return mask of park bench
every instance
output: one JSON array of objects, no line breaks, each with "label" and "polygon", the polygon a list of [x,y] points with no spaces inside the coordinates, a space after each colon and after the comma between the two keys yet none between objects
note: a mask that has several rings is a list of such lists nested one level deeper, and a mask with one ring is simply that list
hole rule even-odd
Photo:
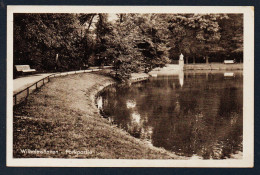
[{"label": "park bench", "polygon": [[15,65],[17,72],[25,73],[29,73],[37,71],[35,69],[31,69],[29,65]]},{"label": "park bench", "polygon": [[234,64],[234,60],[224,60],[224,64]]}]

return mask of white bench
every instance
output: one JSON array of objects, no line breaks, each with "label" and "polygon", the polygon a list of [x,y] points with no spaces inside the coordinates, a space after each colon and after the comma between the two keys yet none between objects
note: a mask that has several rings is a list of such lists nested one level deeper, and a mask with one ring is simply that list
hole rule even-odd
[{"label": "white bench", "polygon": [[224,64],[234,64],[234,60],[224,60]]},{"label": "white bench", "polygon": [[35,69],[31,69],[29,65],[15,65],[17,71],[19,72],[26,73],[35,72],[36,70]]}]

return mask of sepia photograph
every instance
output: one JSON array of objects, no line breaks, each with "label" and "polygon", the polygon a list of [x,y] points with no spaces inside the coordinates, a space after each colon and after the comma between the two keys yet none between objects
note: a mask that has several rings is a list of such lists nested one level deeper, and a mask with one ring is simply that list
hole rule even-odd
[{"label": "sepia photograph", "polygon": [[175,7],[101,6],[8,6],[7,11],[7,92],[7,166],[41,166],[126,167],[253,167],[254,121],[254,28],[254,11],[252,7]]}]

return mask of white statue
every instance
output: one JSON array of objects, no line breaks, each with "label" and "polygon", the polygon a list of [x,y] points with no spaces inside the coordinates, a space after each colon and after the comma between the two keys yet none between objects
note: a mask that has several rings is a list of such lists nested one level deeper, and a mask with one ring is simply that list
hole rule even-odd
[{"label": "white statue", "polygon": [[181,61],[184,59],[184,55],[181,53],[180,57],[179,55],[179,60],[181,60]]},{"label": "white statue", "polygon": [[181,54],[179,57],[179,64],[180,70],[183,70],[184,66],[184,57],[182,53]]}]

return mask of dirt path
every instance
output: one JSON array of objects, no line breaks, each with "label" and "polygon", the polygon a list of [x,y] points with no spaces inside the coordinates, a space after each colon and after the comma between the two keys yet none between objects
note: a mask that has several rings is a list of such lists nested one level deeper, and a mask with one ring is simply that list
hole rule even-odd
[{"label": "dirt path", "polygon": [[47,73],[45,74],[36,74],[28,76],[18,78],[13,80],[13,92],[15,93],[21,90],[40,80],[43,78],[48,76],[52,74],[51,73]]}]

